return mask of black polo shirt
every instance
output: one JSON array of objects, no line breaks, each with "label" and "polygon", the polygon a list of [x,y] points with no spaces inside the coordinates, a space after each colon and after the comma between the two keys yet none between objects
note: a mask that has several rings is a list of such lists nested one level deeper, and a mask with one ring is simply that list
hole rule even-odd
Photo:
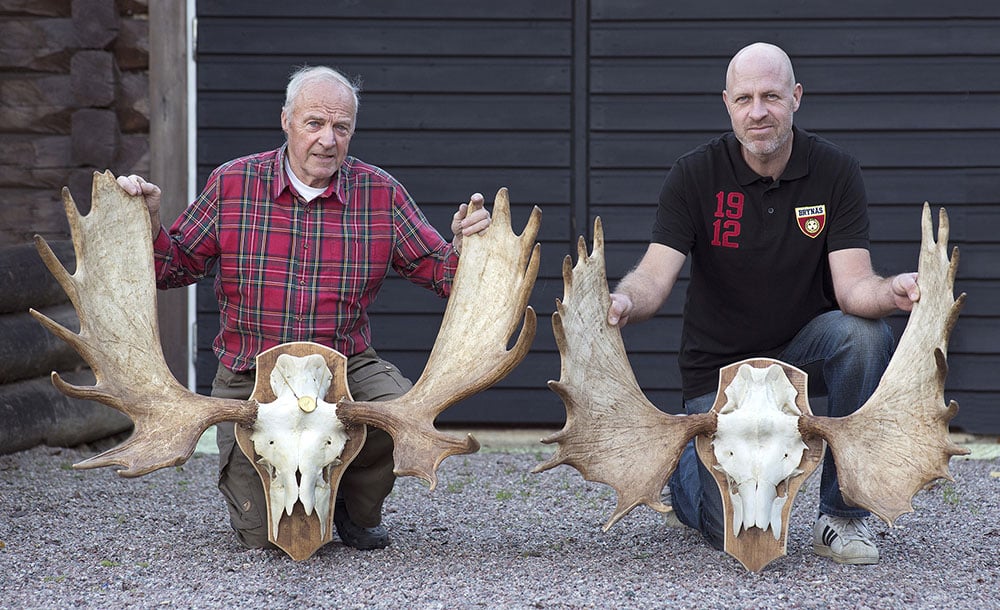
[{"label": "black polo shirt", "polygon": [[749,357],[776,357],[804,325],[821,313],[837,308],[827,256],[833,250],[869,247],[866,193],[858,161],[829,141],[794,127],[791,160],[778,180],[759,176],[744,161],[737,138],[730,132],[682,156],[671,169],[662,188],[652,241],[691,255],[691,277],[686,299],[679,361],[686,399],[718,390],[718,368]]}]

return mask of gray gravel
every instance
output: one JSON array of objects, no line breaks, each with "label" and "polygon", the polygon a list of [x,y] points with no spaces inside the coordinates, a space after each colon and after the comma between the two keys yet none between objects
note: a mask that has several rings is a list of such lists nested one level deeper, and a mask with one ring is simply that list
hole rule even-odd
[{"label": "gray gravel", "polygon": [[548,456],[551,448],[539,444],[536,448],[502,448],[446,459],[439,471],[439,487],[433,492],[415,478],[401,478],[386,505],[385,521],[394,543],[384,551],[360,552],[333,542],[299,564],[278,551],[247,551],[236,544],[215,484],[216,456],[196,454],[186,465],[124,480],[109,469],[76,472],[70,465],[95,453],[93,448],[63,449],[43,447],[0,457],[0,608],[210,608],[243,606],[278,608],[660,608],[669,606],[711,608],[1000,608],[1000,459],[951,460],[955,483],[941,483],[915,497],[916,512],[902,516],[892,530],[877,520],[873,524],[883,558],[874,567],[842,567],[812,554],[811,533],[819,476],[814,476],[798,495],[790,525],[788,554],[759,573],[747,573],[737,561],[706,546],[692,530],[667,527],[662,516],[642,506],[603,534],[600,527],[614,509],[614,493],[603,485],[585,482],[570,466],[532,475],[529,470]]}]

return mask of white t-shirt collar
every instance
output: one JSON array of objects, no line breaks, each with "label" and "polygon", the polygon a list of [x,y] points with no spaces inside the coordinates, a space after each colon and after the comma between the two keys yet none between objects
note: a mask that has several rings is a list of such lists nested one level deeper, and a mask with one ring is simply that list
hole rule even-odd
[{"label": "white t-shirt collar", "polygon": [[289,180],[306,202],[310,202],[326,191],[328,187],[319,188],[311,187],[307,185],[298,178],[292,170],[287,157],[285,157],[284,170]]}]

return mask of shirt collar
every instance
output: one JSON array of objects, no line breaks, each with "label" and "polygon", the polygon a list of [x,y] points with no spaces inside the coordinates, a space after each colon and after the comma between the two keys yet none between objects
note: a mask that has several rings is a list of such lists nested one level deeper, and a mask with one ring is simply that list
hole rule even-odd
[{"label": "shirt collar", "polygon": [[[272,182],[272,200],[277,201],[284,196],[291,198],[294,191],[291,182],[284,170],[287,153],[287,142],[278,149],[275,169],[276,177]],[[350,175],[352,158],[348,155],[326,190],[316,200],[332,198],[336,202],[347,204],[346,189],[346,176]]]},{"label": "shirt collar", "polygon": [[810,138],[801,130],[793,125],[793,146],[791,155],[788,163],[780,178],[783,181],[793,180],[804,177],[808,174],[808,159],[810,154],[811,144]]}]

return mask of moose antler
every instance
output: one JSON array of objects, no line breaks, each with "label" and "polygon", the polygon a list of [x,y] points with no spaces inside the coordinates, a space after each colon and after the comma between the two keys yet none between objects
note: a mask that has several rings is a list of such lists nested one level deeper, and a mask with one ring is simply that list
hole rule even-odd
[{"label": "moose antler", "polygon": [[834,454],[841,490],[847,501],[869,510],[891,526],[899,515],[912,511],[912,497],[931,482],[941,478],[953,480],[948,470],[950,456],[968,454],[969,450],[953,444],[949,438],[948,423],[959,410],[956,401],[944,406],[944,384],[947,373],[947,347],[949,338],[965,300],[965,293],[954,299],[953,288],[959,257],[957,246],[948,260],[949,223],[946,211],[942,208],[939,214],[938,238],[935,243],[929,204],[924,203],[921,222],[922,234],[917,280],[921,296],[914,305],[898,345],[876,390],[866,403],[851,415],[836,419],[817,416],[803,417],[799,424],[803,435],[816,434],[824,437]]},{"label": "moose antler", "polygon": [[[793,476],[775,488],[782,494],[780,524],[785,528],[795,490],[821,460],[822,438],[828,442],[836,460],[842,492],[848,500],[871,511],[890,524],[899,514],[912,511],[911,498],[929,482],[939,478],[951,479],[946,466],[951,456],[967,454],[968,450],[950,443],[947,424],[957,412],[958,404],[943,405],[947,342],[966,296],[953,299],[953,285],[958,262],[957,248],[949,261],[947,254],[948,220],[942,208],[937,243],[933,238],[929,206],[925,203],[922,220],[922,240],[918,271],[919,300],[914,306],[902,338],[875,393],[859,411],[845,418],[813,417],[807,404],[805,374],[783,363],[763,358],[736,363],[720,370],[720,394],[712,411],[700,415],[672,416],[659,412],[643,395],[630,368],[619,331],[605,322],[610,303],[603,259],[603,233],[599,217],[595,222],[594,251],[588,259],[582,238],[578,244],[579,262],[571,268],[568,256],[563,265],[565,297],[551,320],[562,358],[561,379],[548,385],[563,398],[568,414],[562,431],[541,441],[560,444],[552,458],[534,469],[536,473],[566,463],[578,469],[586,479],[610,484],[619,495],[618,505],[605,530],[636,506],[644,503],[659,511],[669,510],[658,498],[688,439],[698,434],[699,456],[713,471],[726,505],[726,550],[750,570],[757,570],[784,553],[785,531],[767,533],[756,524],[740,534],[734,523],[730,483],[714,466],[718,464],[712,448],[720,417],[715,414],[727,402],[721,394],[729,387],[740,366],[782,367],[792,380],[799,412],[797,428],[807,448]],[[779,522],[772,511],[770,527]]]},{"label": "moose antler", "polygon": [[535,467],[532,472],[542,472],[563,463],[575,467],[586,479],[610,485],[619,496],[616,509],[604,527],[605,531],[641,503],[661,512],[671,510],[660,499],[663,488],[677,464],[682,448],[696,434],[709,434],[715,429],[716,415],[712,413],[684,416],[666,414],[655,407],[641,391],[629,363],[619,329],[606,322],[610,299],[605,270],[603,226],[599,217],[595,221],[593,253],[588,256],[583,238],[578,240],[578,261],[574,268],[568,255],[563,262],[564,299],[557,302],[552,324],[562,359],[560,381],[550,381],[548,386],[561,397],[567,410],[566,424],[560,432],[543,439],[542,443],[559,443],[556,451],[548,461]]},{"label": "moose antler", "polygon": [[[470,434],[462,440],[439,432],[433,425],[434,419],[449,406],[492,385],[507,375],[527,354],[536,332],[536,315],[527,303],[538,272],[539,246],[535,241],[540,226],[541,210],[535,206],[524,230],[520,236],[513,234],[507,188],[501,188],[496,195],[490,227],[483,232],[465,238],[462,253],[440,330],[422,375],[406,394],[393,400],[378,402],[343,400],[338,405],[339,416],[346,422],[367,423],[386,430],[393,438],[395,474],[419,477],[427,481],[432,489],[436,486],[436,469],[447,456],[478,451],[479,444]],[[523,325],[515,345],[507,350],[508,341],[522,321]]]},{"label": "moose antler", "polygon": [[[206,428],[222,421],[236,421],[240,446],[254,462],[264,484],[269,513],[268,538],[296,560],[305,559],[331,538],[332,509],[340,476],[365,441],[364,423],[383,427],[394,436],[397,474],[413,474],[434,482],[434,470],[447,455],[475,451],[479,446],[471,436],[460,442],[433,429],[433,418],[452,404],[497,382],[525,357],[537,328],[534,313],[527,303],[538,269],[539,247],[534,242],[540,223],[540,210],[535,207],[522,237],[511,234],[509,203],[505,188],[497,194],[492,229],[467,238],[442,327],[423,376],[405,397],[384,403],[353,402],[347,389],[345,356],[312,342],[283,344],[257,355],[257,381],[250,401],[202,397],[181,386],[169,371],[159,345],[150,221],[143,198],[126,195],[110,172],[94,175],[91,213],[81,217],[67,188],[62,193],[77,256],[77,271],[70,276],[41,237],[35,239],[41,257],[72,300],[80,318],[81,333],[75,334],[35,310],[31,312],[44,326],[78,350],[95,372],[96,386],[72,386],[53,373],[53,384],[69,396],[97,400],[127,414],[136,425],[132,436],[121,445],[75,465],[78,469],[120,465],[122,476],[133,477],[187,461]],[[257,454],[254,437],[288,433],[319,440],[321,447],[310,446],[308,463],[288,463],[287,455],[274,461]],[[516,329],[523,311],[524,325],[515,346],[506,351],[507,341]],[[337,438],[342,444],[342,452],[327,464],[325,454]],[[320,357],[330,375],[324,375],[315,358]],[[340,399],[334,418],[328,409]],[[332,419],[347,421],[343,430]],[[312,487],[295,493],[300,484]]]},{"label": "moose antler", "polygon": [[166,364],[160,345],[157,321],[150,220],[143,198],[130,196],[121,189],[110,172],[95,173],[92,189],[92,210],[87,216],[81,216],[67,187],[61,192],[76,254],[76,271],[70,276],[42,237],[35,236],[35,244],[44,262],[66,292],[79,315],[81,333],[74,333],[32,308],[31,314],[53,333],[74,347],[92,368],[96,378],[95,386],[78,386],[67,383],[54,371],[51,376],[54,385],[68,396],[99,401],[128,415],[135,424],[131,437],[118,446],[73,466],[80,469],[118,465],[120,476],[134,477],[186,461],[193,452],[201,435],[209,426],[222,421],[253,422],[257,406],[250,401],[211,398],[192,393],[175,380]]}]

